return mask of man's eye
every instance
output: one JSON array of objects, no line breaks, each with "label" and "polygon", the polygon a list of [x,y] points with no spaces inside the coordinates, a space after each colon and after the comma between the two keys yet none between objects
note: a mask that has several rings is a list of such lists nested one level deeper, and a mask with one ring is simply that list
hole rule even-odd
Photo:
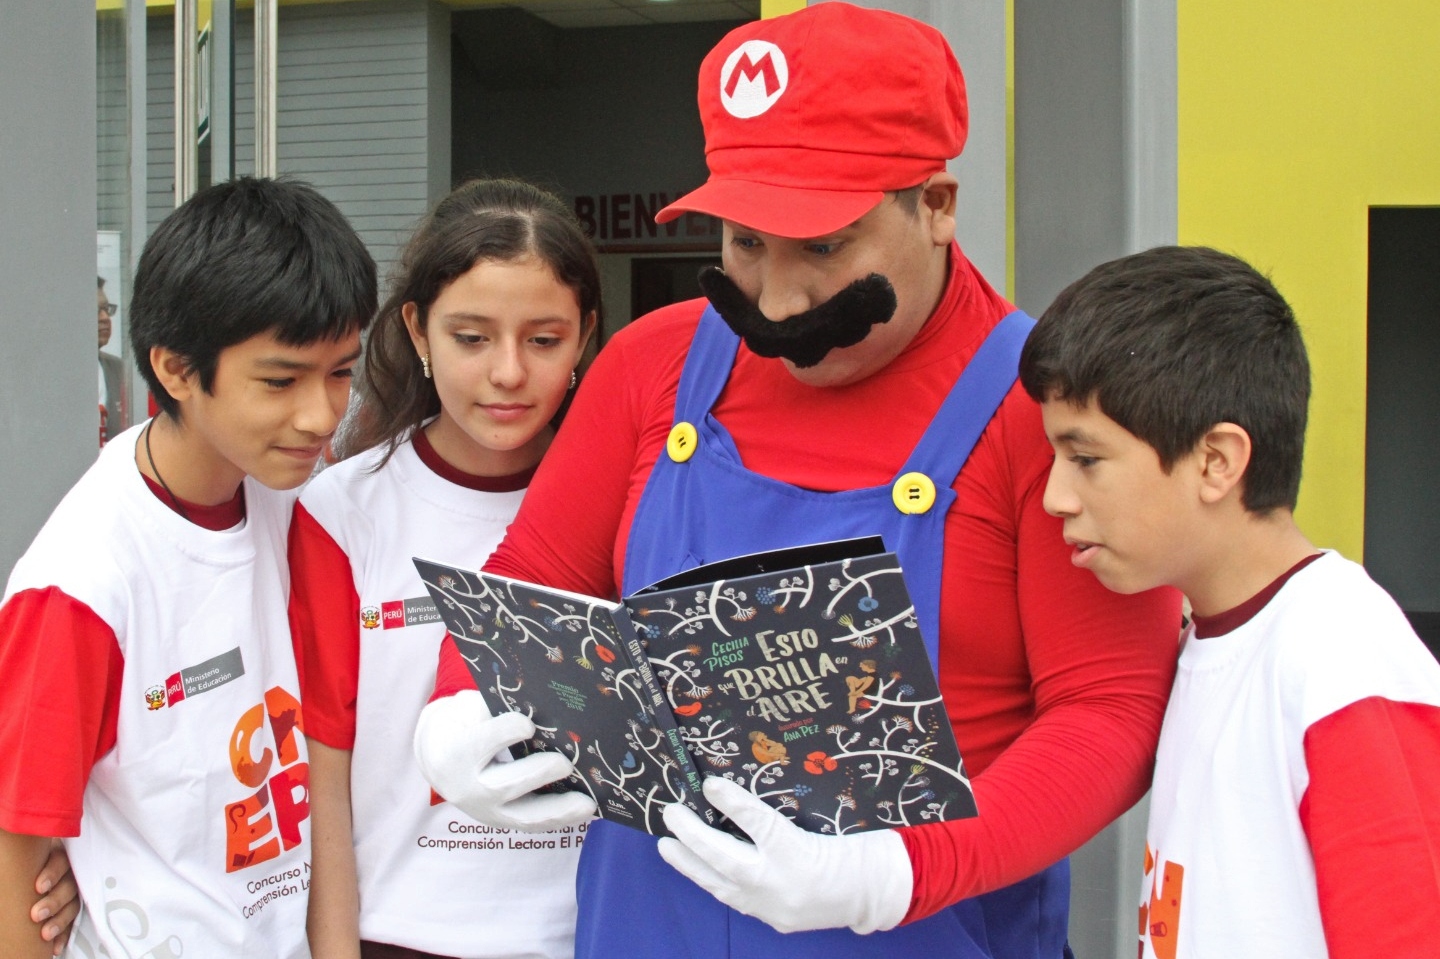
[{"label": "man's eye", "polygon": [[828,256],[834,253],[839,247],[839,243],[813,243],[807,245],[808,251],[819,256]]},{"label": "man's eye", "polygon": [[286,378],[270,379],[269,378],[262,380],[267,387],[274,389],[283,389],[291,385],[296,381],[292,378]]},{"label": "man's eye", "polygon": [[1083,469],[1088,469],[1100,461],[1097,457],[1081,455],[1077,454],[1070,457],[1070,461]]}]

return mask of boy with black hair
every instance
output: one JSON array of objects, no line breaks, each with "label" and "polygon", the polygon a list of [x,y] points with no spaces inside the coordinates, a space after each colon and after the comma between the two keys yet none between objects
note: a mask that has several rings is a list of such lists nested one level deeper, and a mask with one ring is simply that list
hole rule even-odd
[{"label": "boy with black hair", "polygon": [[[64,837],[85,906],[70,945],[84,955],[304,956],[308,877],[307,768],[296,672],[287,624],[286,535],[296,489],[307,479],[346,406],[360,333],[376,308],[375,264],[354,231],[331,203],[300,182],[244,179],[203,190],[165,219],[141,253],[129,317],[132,348],[162,413],[114,439],[56,509],[11,574],[0,613],[0,675],[24,679],[25,692],[0,704],[0,753],[8,759],[0,784],[0,904],[23,901],[53,837]],[[0,940],[17,949],[33,935],[19,909],[0,913]]]},{"label": "boy with black hair", "polygon": [[1062,519],[1074,562],[1120,593],[1174,585],[1190,599],[1194,611],[1162,729],[1152,793],[1139,926],[1141,958],[1433,956],[1440,909],[1440,669],[1391,598],[1355,563],[1312,546],[1294,522],[1309,391],[1307,355],[1291,309],[1268,280],[1242,261],[1210,249],[1166,247],[1104,263],[1062,292],[1040,320],[1021,354],[1021,381],[1042,407],[1045,429],[1056,454],[1044,497],[1047,510]]}]

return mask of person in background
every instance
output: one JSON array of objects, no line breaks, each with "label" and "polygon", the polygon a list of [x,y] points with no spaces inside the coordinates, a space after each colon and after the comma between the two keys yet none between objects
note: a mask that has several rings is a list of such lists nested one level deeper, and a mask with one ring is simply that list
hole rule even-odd
[{"label": "person in background", "polygon": [[[704,275],[705,297],[642,316],[608,341],[487,570],[594,596],[622,595],[690,566],[747,552],[876,533],[899,555],[980,810],[974,819],[834,837],[805,833],[755,797],[712,778],[705,795],[757,841],[744,844],[672,806],[666,814],[677,841],[598,821],[588,831],[578,872],[577,956],[812,957],[908,956],[1058,959],[1065,951],[1069,888],[1067,856],[1145,793],[1174,664],[1181,603],[1172,589],[1119,597],[1076,568],[1041,497],[1052,457],[1036,404],[1015,383],[1018,352],[1031,323],[987,283],[955,243],[958,184],[945,165],[961,151],[967,128],[963,77],[946,41],[935,29],[897,14],[830,2],[736,28],[705,57],[698,84],[710,180],[659,214],[662,221],[692,210],[721,218],[723,271]],[[459,654],[446,648],[433,701],[417,723],[416,754],[436,790],[481,821],[552,829],[594,814],[588,796],[532,793],[572,770],[552,752],[509,763],[485,762],[534,730],[513,712],[490,718]]]},{"label": "person in background", "polygon": [[97,297],[99,346],[100,430],[100,447],[104,445],[112,435],[117,435],[123,429],[122,386],[123,375],[121,359],[103,350],[112,337],[112,320],[117,308],[115,304],[110,303],[104,289],[105,279],[98,276]]}]

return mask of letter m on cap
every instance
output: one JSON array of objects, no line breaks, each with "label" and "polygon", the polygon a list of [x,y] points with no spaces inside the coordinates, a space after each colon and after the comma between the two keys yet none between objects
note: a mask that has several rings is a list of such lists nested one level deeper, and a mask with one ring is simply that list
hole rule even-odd
[{"label": "letter m on cap", "polygon": [[725,95],[732,98],[742,77],[752,82],[758,77],[763,78],[763,89],[767,97],[779,92],[780,82],[775,69],[772,52],[767,50],[758,61],[753,61],[748,52],[743,52],[734,67],[724,88]]},{"label": "letter m on cap", "polygon": [[784,54],[778,46],[767,41],[751,39],[742,44],[730,53],[722,68],[720,78],[720,99],[727,112],[740,119],[755,117],[767,111],[783,93],[788,83],[788,65]]}]

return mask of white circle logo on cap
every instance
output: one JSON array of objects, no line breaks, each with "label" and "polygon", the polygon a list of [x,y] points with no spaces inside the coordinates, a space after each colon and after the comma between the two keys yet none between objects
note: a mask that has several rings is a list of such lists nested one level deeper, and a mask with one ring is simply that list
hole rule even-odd
[{"label": "white circle logo on cap", "polygon": [[720,100],[727,112],[738,119],[747,119],[764,114],[778,99],[788,85],[788,66],[784,55],[778,46],[768,41],[753,39],[745,42],[730,54],[723,65],[720,76]]}]

